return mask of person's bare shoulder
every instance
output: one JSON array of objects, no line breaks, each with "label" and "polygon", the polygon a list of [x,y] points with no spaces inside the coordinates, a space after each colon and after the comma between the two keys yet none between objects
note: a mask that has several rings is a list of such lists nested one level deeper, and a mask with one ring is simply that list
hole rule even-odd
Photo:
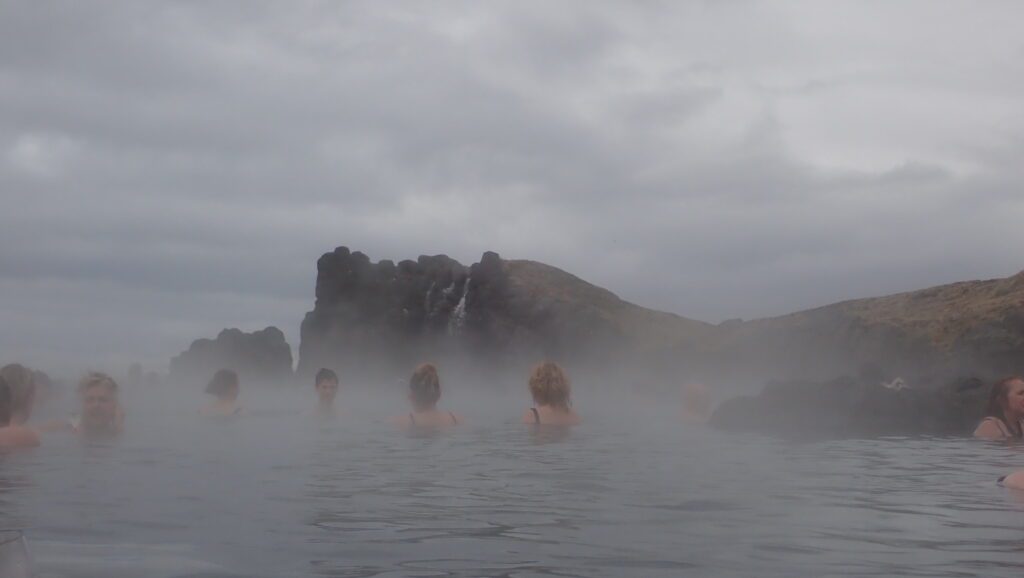
[{"label": "person's bare shoulder", "polygon": [[53,420],[34,426],[33,428],[37,433],[42,434],[61,431],[70,431],[74,429],[74,426],[71,420]]},{"label": "person's bare shoulder", "polygon": [[0,428],[0,447],[9,448],[28,448],[40,446],[40,439],[38,434],[30,428],[18,426],[10,427]]},{"label": "person's bare shoulder", "polygon": [[984,420],[977,427],[973,434],[975,438],[990,440],[1001,440],[1006,438],[1004,433],[993,420]]}]

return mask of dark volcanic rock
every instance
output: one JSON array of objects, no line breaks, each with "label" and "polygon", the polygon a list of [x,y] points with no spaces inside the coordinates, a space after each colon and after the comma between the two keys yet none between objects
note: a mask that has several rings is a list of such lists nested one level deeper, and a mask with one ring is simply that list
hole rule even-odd
[{"label": "dark volcanic rock", "polygon": [[277,327],[268,327],[248,334],[236,329],[225,329],[214,339],[199,339],[193,342],[188,350],[171,360],[169,379],[173,382],[204,383],[219,369],[224,368],[236,370],[242,380],[262,382],[281,382],[290,380],[292,373],[292,361],[291,347],[286,341],[283,333]]},{"label": "dark volcanic rock", "polygon": [[899,389],[886,387],[876,381],[841,378],[826,382],[794,381],[768,383],[759,395],[741,397],[726,401],[713,414],[711,425],[727,430],[806,438],[896,435],[968,435],[983,416],[988,393],[988,385],[978,378],[959,378],[936,384],[921,379]]},{"label": "dark volcanic rock", "polygon": [[[364,254],[341,247],[319,258],[315,307],[302,322],[299,372],[306,376],[321,366],[337,367],[346,374],[361,376],[387,374],[398,378],[419,361],[461,358],[492,369],[511,363],[534,362],[543,356],[565,360],[590,354],[592,359],[608,361],[641,341],[639,333],[653,327],[671,327],[668,334],[680,327],[710,328],[710,325],[640,308],[558,269],[530,261],[505,261],[496,253],[485,252],[479,262],[467,267],[444,255],[419,257],[416,261],[372,263]],[[667,349],[680,344],[679,338],[658,336],[659,347]]]}]

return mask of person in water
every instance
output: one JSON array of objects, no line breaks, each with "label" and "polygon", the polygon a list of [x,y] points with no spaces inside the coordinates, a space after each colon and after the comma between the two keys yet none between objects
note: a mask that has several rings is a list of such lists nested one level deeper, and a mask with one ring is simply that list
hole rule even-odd
[{"label": "person in water", "polygon": [[529,388],[534,404],[524,415],[522,419],[524,423],[539,425],[558,425],[562,426],[575,425],[581,422],[580,416],[572,409],[570,381],[561,367],[550,361],[546,361],[534,367],[529,378]]},{"label": "person in water", "polygon": [[71,422],[72,430],[77,434],[87,437],[109,437],[118,435],[123,431],[124,413],[119,402],[119,386],[107,373],[91,372],[81,379],[78,388],[81,401],[81,416]]},{"label": "person in water", "polygon": [[424,363],[417,367],[410,378],[408,398],[414,409],[407,416],[392,418],[393,422],[406,427],[444,427],[458,424],[462,421],[461,417],[450,411],[442,411],[437,408],[437,404],[441,396],[440,380],[436,366],[430,363]]},{"label": "person in water", "polygon": [[702,424],[707,422],[710,418],[711,414],[711,397],[707,387],[699,383],[692,382],[684,385],[682,389],[683,395],[683,399],[682,416],[685,421]]},{"label": "person in water", "polygon": [[14,397],[11,389],[4,378],[0,374],[0,450],[5,450],[34,447],[40,444],[39,436],[35,431],[20,424],[13,423]]},{"label": "person in water", "polygon": [[28,368],[19,364],[9,364],[0,369],[0,373],[10,390],[11,400],[11,423],[15,425],[23,425],[27,423],[31,415],[35,399],[35,385],[32,371]]},{"label": "person in water", "polygon": [[318,398],[318,403],[316,409],[316,415],[319,417],[326,417],[331,418],[336,416],[334,403],[339,387],[339,380],[337,375],[333,370],[325,368],[321,368],[317,373],[315,377],[315,387]]},{"label": "person in water", "polygon": [[1018,471],[998,479],[999,483],[1005,487],[1016,490],[1024,491],[1024,471]]},{"label": "person in water", "polygon": [[239,415],[242,409],[238,403],[239,389],[239,380],[236,372],[228,369],[219,369],[206,387],[205,392],[216,397],[215,401],[199,410],[201,415],[215,417],[221,417]]},{"label": "person in water", "polygon": [[991,391],[986,411],[987,415],[979,424],[974,432],[974,437],[991,440],[1019,439],[1024,438],[1024,378],[1017,376],[1012,376],[1001,380],[994,384]]}]

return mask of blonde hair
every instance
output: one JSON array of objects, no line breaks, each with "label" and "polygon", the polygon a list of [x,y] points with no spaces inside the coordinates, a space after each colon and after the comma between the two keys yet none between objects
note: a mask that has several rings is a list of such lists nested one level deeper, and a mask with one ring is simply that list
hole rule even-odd
[{"label": "blonde hair", "polygon": [[0,374],[6,382],[10,390],[11,423],[22,423],[30,417],[35,391],[35,387],[32,370],[19,364],[9,364],[0,369]]},{"label": "blonde hair", "polygon": [[423,363],[416,368],[410,378],[409,385],[413,403],[419,409],[427,409],[434,406],[440,398],[440,384],[438,372],[436,366],[431,363]]},{"label": "blonde hair", "polygon": [[555,362],[545,361],[533,367],[529,380],[529,388],[534,401],[538,405],[555,407],[560,409],[567,410],[571,407],[571,388],[570,381],[563,370]]},{"label": "blonde hair", "polygon": [[108,388],[109,391],[116,396],[119,391],[119,387],[115,380],[107,374],[100,372],[89,372],[79,381],[78,388],[78,393],[83,394],[89,389],[96,386],[102,386]]}]

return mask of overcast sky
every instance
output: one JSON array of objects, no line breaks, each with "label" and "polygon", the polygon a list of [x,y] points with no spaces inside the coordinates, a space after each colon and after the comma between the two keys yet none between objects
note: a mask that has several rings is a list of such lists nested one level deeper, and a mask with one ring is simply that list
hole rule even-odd
[{"label": "overcast sky", "polygon": [[215,335],[222,327],[280,326],[297,352],[299,322],[313,304],[316,258],[343,244],[379,260],[445,253],[469,264],[487,250],[555,265],[639,304],[709,321],[774,315],[855,297],[873,296],[959,280],[1007,276],[1024,268],[1024,2],[594,2],[126,2],[26,2],[0,1],[0,362],[18,360],[64,373],[91,367],[120,371],[135,359],[159,371],[195,338]]}]

